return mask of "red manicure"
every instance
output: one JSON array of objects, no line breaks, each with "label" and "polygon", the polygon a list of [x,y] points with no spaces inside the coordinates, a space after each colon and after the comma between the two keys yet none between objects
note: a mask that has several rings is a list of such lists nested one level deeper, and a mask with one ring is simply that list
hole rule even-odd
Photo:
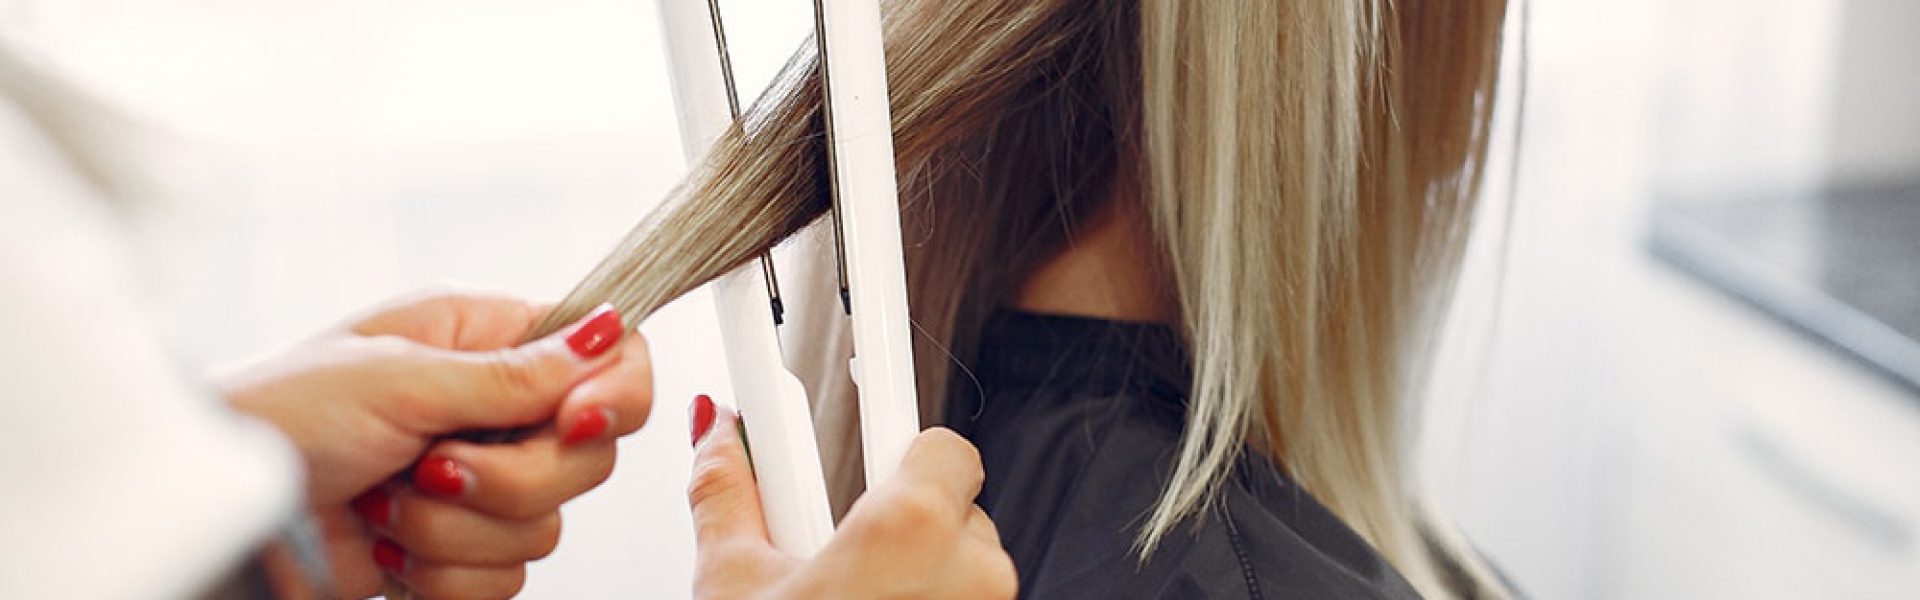
[{"label": "red manicure", "polygon": [[376,487],[357,497],[350,503],[353,511],[369,523],[384,528],[390,527],[392,523],[392,495],[383,487]]},{"label": "red manicure", "polygon": [[565,433],[562,439],[563,444],[570,445],[581,443],[598,437],[607,430],[610,421],[608,409],[601,407],[591,407],[580,412],[579,416],[573,421],[572,428]]},{"label": "red manicure", "polygon": [[393,573],[403,573],[406,565],[406,556],[404,550],[392,541],[381,539],[374,544],[372,554],[374,562],[382,568]]},{"label": "red manicure", "polygon": [[414,469],[413,482],[416,487],[429,493],[442,496],[460,496],[466,489],[466,479],[464,471],[458,463],[444,456],[431,456],[422,460]]},{"label": "red manicure", "polygon": [[616,310],[611,305],[602,305],[593,316],[567,337],[566,343],[576,355],[583,359],[591,359],[597,357],[613,347],[623,334],[625,327]]},{"label": "red manicure", "polygon": [[697,446],[702,439],[707,435],[713,424],[716,416],[714,405],[709,395],[701,394],[696,396],[689,407],[692,445]]}]

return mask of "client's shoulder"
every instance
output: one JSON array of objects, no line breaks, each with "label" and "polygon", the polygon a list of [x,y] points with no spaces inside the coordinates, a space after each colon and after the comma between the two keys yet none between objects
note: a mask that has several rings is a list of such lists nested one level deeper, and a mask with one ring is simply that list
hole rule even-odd
[{"label": "client's shoulder", "polygon": [[970,428],[988,472],[979,503],[994,519],[1020,573],[1024,597],[1077,598],[1414,597],[1412,589],[1363,539],[1266,459],[1250,454],[1239,459],[1207,508],[1176,525],[1149,555],[1138,551],[1144,525],[1165,490],[1180,447],[1181,421],[1169,416],[1169,404],[1139,389],[1090,394],[1080,391],[1004,388],[982,395]]},{"label": "client's shoulder", "polygon": [[1270,462],[1251,452],[1239,458],[1204,510],[1176,524],[1145,557],[1138,548],[1144,526],[1166,488],[1180,449],[1185,422],[1188,370],[1178,336],[1169,327],[1046,315],[1002,312],[988,323],[972,371],[955,375],[946,421],[978,446],[987,475],[977,502],[994,520],[1018,570],[1024,597],[1042,598],[1414,597],[1412,589],[1368,544]]}]

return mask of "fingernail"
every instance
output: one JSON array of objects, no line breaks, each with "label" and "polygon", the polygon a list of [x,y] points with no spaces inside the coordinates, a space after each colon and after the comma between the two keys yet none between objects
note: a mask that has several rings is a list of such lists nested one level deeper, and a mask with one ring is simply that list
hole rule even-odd
[{"label": "fingernail", "polygon": [[416,487],[429,493],[441,496],[461,496],[467,486],[467,477],[463,468],[456,462],[444,456],[431,456],[424,459],[415,467],[413,481]]},{"label": "fingernail", "polygon": [[374,544],[372,554],[374,562],[383,569],[392,573],[399,574],[405,572],[406,562],[406,555],[404,550],[392,541],[381,539]]},{"label": "fingernail", "polygon": [[375,487],[352,500],[350,504],[354,512],[369,523],[382,528],[390,528],[392,524],[393,506],[392,495],[383,487]]},{"label": "fingernail", "polygon": [[563,445],[573,445],[597,438],[607,430],[611,420],[610,409],[596,406],[580,411],[578,416],[573,421],[570,429],[562,436]]},{"label": "fingernail", "polygon": [[573,333],[567,337],[566,343],[575,354],[582,359],[591,359],[599,356],[613,347],[623,334],[625,327],[616,310],[610,305],[603,305]]},{"label": "fingernail", "polygon": [[689,419],[691,430],[692,445],[697,447],[700,442],[709,432],[715,419],[716,413],[712,400],[708,395],[700,394],[695,397],[689,408]]}]

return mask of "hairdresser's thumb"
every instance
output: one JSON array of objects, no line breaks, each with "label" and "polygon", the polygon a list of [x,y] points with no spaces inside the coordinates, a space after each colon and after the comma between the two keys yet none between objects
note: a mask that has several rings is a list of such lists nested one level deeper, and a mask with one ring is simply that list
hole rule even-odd
[{"label": "hairdresser's thumb", "polygon": [[753,540],[766,544],[769,537],[764,521],[757,487],[743,440],[738,434],[736,413],[723,406],[716,406],[709,397],[703,395],[696,398],[690,409],[695,447],[694,465],[687,490],[697,544],[704,546],[720,545],[729,541]]},{"label": "hairdresser's thumb", "polygon": [[513,348],[482,352],[466,352],[434,349],[427,352],[420,373],[427,387],[415,399],[416,409],[406,416],[406,427],[429,435],[476,429],[503,428],[534,424],[551,419],[568,391],[614,359],[626,326],[611,306],[603,306],[578,322],[542,339]]}]

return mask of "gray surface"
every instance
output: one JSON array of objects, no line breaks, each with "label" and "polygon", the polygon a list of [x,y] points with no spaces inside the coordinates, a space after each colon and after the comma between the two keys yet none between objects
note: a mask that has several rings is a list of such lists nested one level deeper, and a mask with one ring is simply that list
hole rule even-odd
[{"label": "gray surface", "polygon": [[1787,192],[1730,199],[1673,199],[1654,209],[1650,246],[1659,257],[1721,288],[1914,389],[1920,391],[1920,180],[1887,183],[1847,185],[1810,193]]}]

